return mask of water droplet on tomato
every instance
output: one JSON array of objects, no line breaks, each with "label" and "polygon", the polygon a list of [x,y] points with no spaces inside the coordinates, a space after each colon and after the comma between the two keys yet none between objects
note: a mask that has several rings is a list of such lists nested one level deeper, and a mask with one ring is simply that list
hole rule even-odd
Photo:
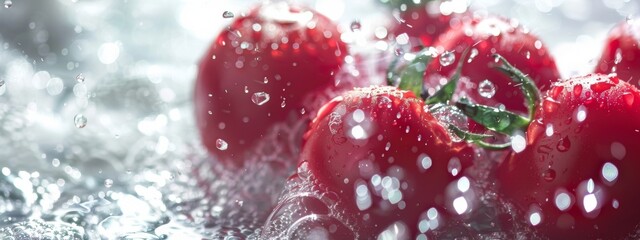
[{"label": "water droplet on tomato", "polygon": [[480,95],[481,96],[485,98],[491,98],[495,95],[496,91],[496,88],[494,84],[490,81],[486,79],[480,83],[478,87],[478,92]]},{"label": "water droplet on tomato", "polygon": [[228,144],[225,140],[221,139],[217,139],[216,142],[216,148],[223,151],[228,149]]},{"label": "water droplet on tomato", "polygon": [[566,136],[564,137],[558,141],[557,146],[556,144],[556,149],[561,152],[565,152],[569,150],[571,146],[570,140],[569,140],[568,136]]},{"label": "water droplet on tomato", "polygon": [[626,92],[622,94],[622,98],[625,103],[630,107],[633,105],[635,98],[633,94],[629,92]]},{"label": "water droplet on tomato", "polygon": [[455,62],[456,58],[454,53],[449,51],[446,51],[440,56],[439,61],[442,66],[448,66]]},{"label": "water droplet on tomato", "polygon": [[579,97],[581,95],[582,91],[583,88],[581,84],[576,84],[578,85],[575,85],[573,89],[573,93],[575,97]]},{"label": "water droplet on tomato", "polygon": [[74,118],[74,123],[77,128],[84,128],[87,124],[87,118],[82,114],[76,114]]},{"label": "water droplet on tomato", "polygon": [[262,105],[266,103],[270,100],[270,96],[268,93],[262,92],[257,92],[253,94],[251,98],[252,102],[257,105]]},{"label": "water droplet on tomato", "polygon": [[546,113],[551,113],[553,112],[558,108],[559,104],[558,102],[551,98],[548,97],[543,100],[543,108]]},{"label": "water droplet on tomato", "polygon": [[542,174],[543,179],[546,181],[550,182],[556,179],[556,174],[555,170],[551,169],[546,169]]},{"label": "water droplet on tomato", "polygon": [[224,11],[222,15],[223,18],[233,18],[234,16],[234,14],[232,12],[228,11]]},{"label": "water droplet on tomato", "polygon": [[615,53],[614,64],[619,64],[622,60],[622,51],[619,47],[618,49],[616,49]]}]

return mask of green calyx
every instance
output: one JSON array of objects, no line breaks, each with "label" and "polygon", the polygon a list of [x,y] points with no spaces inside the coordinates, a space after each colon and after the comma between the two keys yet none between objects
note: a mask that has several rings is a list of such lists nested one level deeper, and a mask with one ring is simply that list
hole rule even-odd
[{"label": "green calyx", "polygon": [[[466,98],[462,98],[452,104],[459,109],[468,117],[483,126],[490,130],[500,134],[511,135],[517,131],[525,131],[535,116],[536,107],[540,100],[540,93],[534,82],[526,75],[512,65],[502,56],[495,54],[496,64],[495,68],[508,76],[520,88],[524,95],[528,111],[527,117],[506,110],[488,106],[481,105],[473,103]],[[435,57],[433,48],[426,48],[419,52],[413,60],[404,68],[396,72],[389,72],[388,79],[397,79],[400,75],[398,86],[400,89],[412,91],[417,96],[426,96],[423,87],[424,76],[428,65]],[[441,103],[442,104],[449,104],[454,94],[461,75],[462,68],[466,60],[469,48],[462,55],[459,61],[455,72],[444,86],[431,96],[425,97],[425,104],[430,105]],[[461,129],[450,124],[449,130],[462,139],[468,142],[474,143],[483,148],[493,150],[507,149],[511,146],[510,142],[497,144],[486,142],[485,139],[490,138],[496,138],[493,135],[473,133]],[[392,69],[397,66],[397,58],[392,64]]]}]

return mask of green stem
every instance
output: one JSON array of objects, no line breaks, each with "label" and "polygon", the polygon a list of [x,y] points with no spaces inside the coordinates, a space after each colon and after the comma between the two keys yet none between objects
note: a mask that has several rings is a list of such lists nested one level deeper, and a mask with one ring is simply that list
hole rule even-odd
[{"label": "green stem", "polygon": [[495,137],[493,135],[481,134],[473,133],[459,129],[458,127],[449,124],[449,129],[455,134],[459,137],[468,142],[474,143],[479,146],[486,149],[491,150],[502,150],[507,148],[511,146],[510,142],[500,144],[488,143],[482,140],[486,138]]},{"label": "green stem", "polygon": [[528,116],[530,122],[534,117],[537,105],[540,100],[540,94],[539,90],[535,84],[532,79],[509,63],[505,58],[498,54],[493,54],[494,58],[498,59],[502,64],[496,67],[498,69],[509,76],[521,89],[524,95],[527,104]]},{"label": "green stem", "polygon": [[425,72],[428,65],[433,59],[435,57],[435,53],[433,48],[426,48],[421,50],[409,64],[402,72],[400,79],[399,88],[405,90],[411,91],[417,96],[421,96],[422,91],[423,87],[423,81]]},{"label": "green stem", "polygon": [[439,90],[425,100],[425,104],[445,103],[451,100],[456,89],[459,79],[461,75],[462,68],[465,62],[466,62],[467,56],[469,52],[469,48],[467,48],[462,54],[457,66],[455,73],[451,77],[447,83]]},{"label": "green stem", "polygon": [[488,129],[497,132],[510,135],[516,130],[523,129],[529,125],[530,119],[508,111],[492,107],[472,103],[468,100],[464,98],[454,104],[463,112],[463,113],[475,121],[484,126]]}]

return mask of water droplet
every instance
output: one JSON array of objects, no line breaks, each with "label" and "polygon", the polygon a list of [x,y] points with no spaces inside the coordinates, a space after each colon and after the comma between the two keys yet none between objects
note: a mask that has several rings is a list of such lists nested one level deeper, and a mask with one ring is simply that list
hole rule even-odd
[{"label": "water droplet", "polygon": [[491,98],[495,95],[496,91],[496,88],[492,82],[486,79],[480,83],[478,87],[478,93],[483,97],[487,98]]},{"label": "water droplet", "polygon": [[616,180],[618,176],[619,172],[617,167],[613,164],[609,162],[606,162],[602,168],[601,173],[604,179],[608,182],[612,182]]},{"label": "water droplet", "polygon": [[76,81],[80,83],[83,83],[85,80],[85,78],[83,74],[81,73],[76,76]]},{"label": "water droplet", "polygon": [[309,178],[311,174],[308,168],[308,163],[305,161],[300,164],[297,169],[297,174],[301,177],[305,179],[307,179]]},{"label": "water droplet", "polygon": [[582,91],[583,88],[581,84],[576,84],[578,85],[575,85],[573,89],[573,93],[575,97],[579,97],[581,95]]},{"label": "water droplet", "polygon": [[555,179],[556,175],[556,174],[555,170],[551,169],[546,169],[542,174],[543,179],[549,182],[553,181]]},{"label": "water droplet", "polygon": [[301,108],[300,112],[303,116],[306,112],[306,109],[305,108]]},{"label": "water droplet", "polygon": [[456,58],[454,53],[449,51],[446,51],[440,56],[439,61],[442,66],[448,66],[455,62],[455,58]]},{"label": "water droplet", "polygon": [[268,93],[262,92],[257,92],[252,95],[251,99],[253,103],[258,105],[262,105],[266,103],[270,100],[270,96]]},{"label": "water droplet", "polygon": [[234,14],[232,12],[228,11],[224,11],[222,15],[223,18],[233,18],[234,16]]},{"label": "water droplet", "polygon": [[419,155],[417,159],[417,164],[422,172],[426,171],[428,169],[432,166],[432,160],[427,154],[423,153]]},{"label": "water droplet", "polygon": [[355,20],[351,23],[350,27],[351,31],[357,31],[361,29],[361,24],[359,20]]},{"label": "water droplet", "polygon": [[87,124],[87,119],[84,115],[80,114],[76,114],[74,118],[74,123],[77,128],[84,128]]},{"label": "water droplet", "polygon": [[544,99],[543,102],[543,108],[546,113],[551,113],[555,111],[559,106],[559,103],[553,99],[548,97],[549,98]]},{"label": "water droplet", "polygon": [[4,86],[5,82],[4,79],[0,79],[0,87]]},{"label": "water droplet", "polygon": [[104,186],[107,188],[111,188],[113,185],[113,180],[111,179],[106,179],[104,182]]},{"label": "water droplet", "polygon": [[541,223],[542,217],[541,219],[541,214],[537,212],[535,212],[531,214],[530,213],[529,220],[532,226],[535,226]]},{"label": "water droplet", "polygon": [[565,137],[559,140],[556,147],[558,151],[563,152],[565,152],[569,150],[571,146],[570,140],[569,140],[568,136],[565,136]]},{"label": "water droplet", "polygon": [[615,53],[614,64],[619,64],[622,60],[622,52],[620,48],[618,48]]},{"label": "water droplet", "polygon": [[228,144],[225,140],[221,139],[217,139],[216,142],[216,148],[218,148],[218,149],[223,151],[228,149]]},{"label": "water droplet", "polygon": [[567,210],[571,205],[571,198],[567,193],[563,192],[560,193],[555,196],[555,204],[557,208],[561,211]]},{"label": "water droplet", "polygon": [[454,209],[458,214],[462,214],[467,211],[468,207],[468,203],[464,197],[459,197],[455,199],[454,198],[453,205]]},{"label": "water droplet", "polygon": [[579,105],[576,115],[576,120],[579,122],[581,122],[585,120],[587,116],[587,112],[585,107],[581,105],[580,107]]},{"label": "water droplet", "polygon": [[476,56],[478,56],[479,52],[476,48],[473,48],[470,53],[470,55],[467,61],[467,63],[471,63]]},{"label": "water droplet", "polygon": [[460,172],[462,170],[462,166],[460,160],[456,157],[452,157],[454,158],[451,158],[448,164],[448,172],[452,174],[452,176],[457,176]]},{"label": "water droplet", "polygon": [[404,50],[400,48],[396,48],[394,51],[394,54],[397,56],[403,55],[404,54]]},{"label": "water droplet", "polygon": [[12,0],[5,0],[4,3],[4,7],[8,9],[9,8],[11,8],[13,4]]},{"label": "water droplet", "polygon": [[[631,107],[633,105],[635,98],[633,94],[628,92],[622,94],[622,97],[624,101],[627,105],[627,106]],[[1,86],[2,86],[1,82],[0,85]],[[1,79],[0,81],[2,81]]]},{"label": "water droplet", "polygon": [[511,142],[512,142],[511,146],[513,150],[517,153],[524,151],[526,147],[526,140],[523,133],[520,131],[516,131],[512,137],[511,138]]},{"label": "water droplet", "polygon": [[280,105],[282,109],[283,108],[286,106],[286,102],[287,101],[283,100]]}]

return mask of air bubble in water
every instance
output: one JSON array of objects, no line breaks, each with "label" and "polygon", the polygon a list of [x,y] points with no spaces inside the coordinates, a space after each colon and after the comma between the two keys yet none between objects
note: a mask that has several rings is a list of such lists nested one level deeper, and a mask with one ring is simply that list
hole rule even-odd
[{"label": "air bubble in water", "polygon": [[228,144],[225,140],[221,139],[217,139],[216,142],[216,148],[217,148],[222,151],[227,150],[228,146]]},{"label": "air bubble in water", "polygon": [[262,92],[257,92],[253,94],[251,98],[252,102],[258,105],[262,105],[266,103],[270,100],[270,96],[268,93]]},{"label": "air bubble in water", "polygon": [[452,52],[449,51],[445,52],[440,56],[439,61],[442,66],[448,66],[452,64],[455,60],[455,54]]},{"label": "air bubble in water", "polygon": [[495,95],[496,91],[496,88],[494,84],[490,81],[486,79],[480,83],[478,87],[478,92],[480,95],[481,96],[487,98],[491,98]]},{"label": "air bubble in water", "polygon": [[234,16],[234,14],[232,12],[228,11],[224,11],[222,15],[223,18],[233,18]]},{"label": "air bubble in water", "polygon": [[4,3],[4,7],[8,9],[8,8],[12,7],[13,3],[12,0],[5,0]]},{"label": "air bubble in water", "polygon": [[87,118],[82,114],[77,114],[74,118],[74,123],[77,128],[84,128],[87,124]]},{"label": "air bubble in water", "polygon": [[76,81],[80,83],[83,83],[85,80],[85,78],[83,74],[81,73],[76,76]]},{"label": "air bubble in water", "polygon": [[359,20],[355,20],[351,23],[350,27],[351,31],[355,31],[354,32],[361,29],[361,24]]}]

